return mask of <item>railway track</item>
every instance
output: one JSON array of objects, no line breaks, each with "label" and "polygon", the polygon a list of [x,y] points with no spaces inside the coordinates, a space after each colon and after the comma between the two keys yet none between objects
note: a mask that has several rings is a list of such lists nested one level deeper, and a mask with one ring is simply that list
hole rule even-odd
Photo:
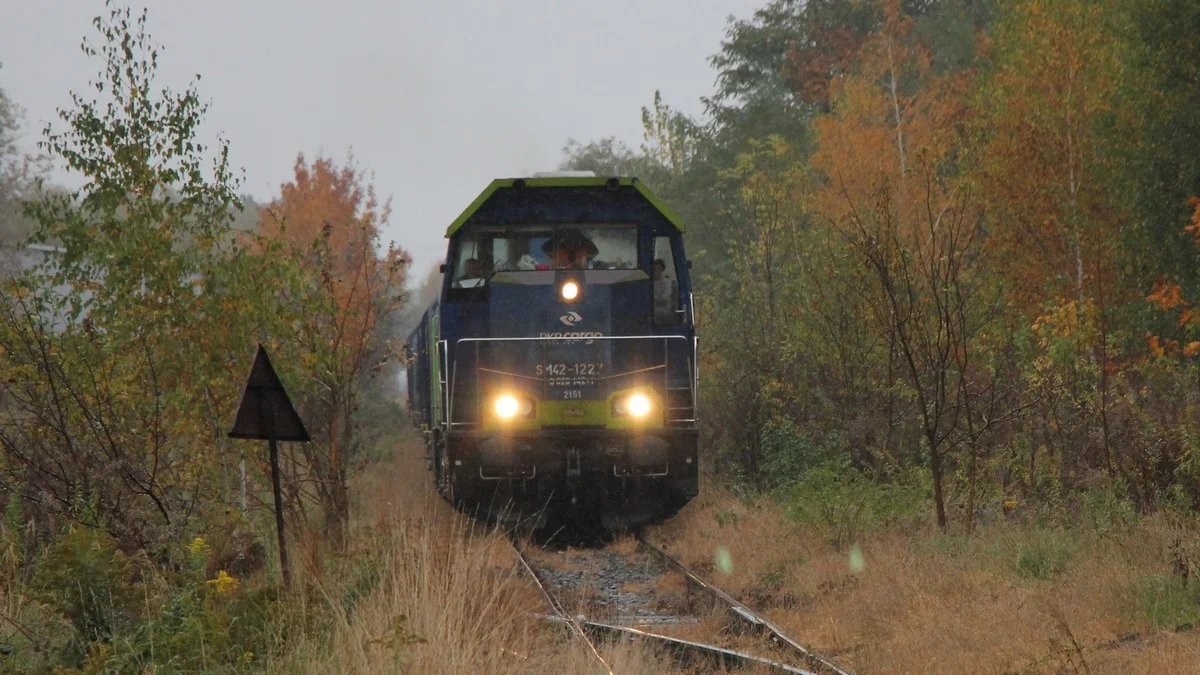
[{"label": "railway track", "polygon": [[834,675],[850,675],[849,673],[786,634],[777,625],[694,573],[679,561],[651,542],[639,537],[639,544],[661,559],[667,565],[686,577],[690,584],[709,594],[725,605],[733,617],[747,625],[756,632],[767,634],[772,642],[783,649],[799,654],[806,663],[820,673],[828,673]]},{"label": "railway track", "polygon": [[538,560],[537,548],[531,556],[515,537],[509,537],[516,555],[553,611],[542,619],[565,626],[575,637],[584,641],[593,655],[609,674],[614,671],[602,656],[595,640],[635,640],[652,644],[671,654],[680,666],[731,669],[751,667],[762,671],[816,675],[850,675],[846,671],[789,636],[768,619],[706,581],[652,542],[638,537],[636,547],[661,564],[660,576],[678,574],[688,587],[695,588],[727,610],[728,616],[753,634],[765,637],[773,656],[762,656],[743,649],[665,634],[664,630],[675,626],[700,623],[700,617],[681,615],[663,615],[647,607],[652,598],[620,592],[621,579],[647,580],[648,574],[626,556],[603,550],[579,554],[588,563],[604,567],[597,574],[618,581],[607,584],[611,594],[587,610],[600,614],[598,606],[607,606],[611,617],[572,615],[561,596],[577,595],[583,591],[581,580]]},{"label": "railway track", "polygon": [[610,675],[614,675],[612,668],[602,656],[594,643],[583,629],[581,622],[567,613],[555,595],[552,594],[535,568],[530,562],[518,540],[511,536],[509,540],[512,545],[517,558],[526,571],[530,575],[541,594],[547,601],[554,613],[555,618],[564,622],[569,625],[573,633],[585,642],[591,653],[604,667]]}]

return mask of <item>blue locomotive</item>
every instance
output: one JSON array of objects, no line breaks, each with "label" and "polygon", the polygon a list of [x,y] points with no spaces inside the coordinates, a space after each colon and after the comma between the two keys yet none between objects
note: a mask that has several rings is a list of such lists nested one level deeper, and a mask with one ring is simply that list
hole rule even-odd
[{"label": "blue locomotive", "polygon": [[569,172],[493,181],[446,230],[449,243],[441,292],[408,339],[408,394],[411,419],[425,436],[435,484],[442,495],[457,507],[493,522],[532,521],[540,527],[568,522],[614,529],[635,527],[668,518],[698,493],[698,356],[689,262],[683,249],[683,224],[639,179]]}]

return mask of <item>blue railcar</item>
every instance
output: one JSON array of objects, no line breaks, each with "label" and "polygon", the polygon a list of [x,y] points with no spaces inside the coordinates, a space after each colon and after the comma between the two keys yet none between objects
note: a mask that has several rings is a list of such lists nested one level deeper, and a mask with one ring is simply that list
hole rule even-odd
[{"label": "blue railcar", "polygon": [[409,414],[425,436],[438,492],[458,507],[496,522],[528,518],[539,524],[558,523],[567,515],[609,528],[635,527],[667,518],[698,493],[697,337],[688,259],[683,248],[683,223],[636,178],[538,174],[533,177],[495,180],[446,230],[449,243],[440,296],[408,339]]}]

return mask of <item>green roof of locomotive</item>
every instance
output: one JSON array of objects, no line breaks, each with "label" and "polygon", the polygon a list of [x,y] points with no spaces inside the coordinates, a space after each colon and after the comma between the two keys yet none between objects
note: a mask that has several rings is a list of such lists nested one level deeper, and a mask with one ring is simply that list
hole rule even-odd
[{"label": "green roof of locomotive", "polygon": [[635,177],[602,177],[583,175],[536,175],[528,178],[510,178],[493,180],[487,187],[449,226],[446,232],[446,237],[450,237],[463,226],[470,217],[479,209],[498,191],[504,189],[512,189],[518,181],[523,181],[524,187],[531,188],[584,187],[607,187],[610,180],[616,180],[620,186],[631,186],[681,232],[685,231],[683,221],[660,200],[645,184]]}]

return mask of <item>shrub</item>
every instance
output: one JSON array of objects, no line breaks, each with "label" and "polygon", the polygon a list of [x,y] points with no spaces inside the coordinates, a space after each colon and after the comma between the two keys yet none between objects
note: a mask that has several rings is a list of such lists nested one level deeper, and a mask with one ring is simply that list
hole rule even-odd
[{"label": "shrub", "polygon": [[761,471],[763,483],[769,487],[777,487],[796,480],[801,477],[808,471],[818,466],[829,457],[836,456],[838,443],[835,437],[821,444],[808,435],[799,432],[790,420],[769,420],[764,426],[761,433],[761,441],[763,456]]},{"label": "shrub", "polygon": [[1181,579],[1175,576],[1163,575],[1156,575],[1145,579],[1141,582],[1138,595],[1140,608],[1151,625],[1156,629],[1165,629],[1177,630],[1200,623],[1200,588],[1189,586]]},{"label": "shrub", "polygon": [[842,548],[858,540],[867,529],[908,523],[918,518],[926,503],[923,490],[908,483],[881,484],[873,481],[849,465],[849,460],[843,456],[820,463],[807,470],[797,479],[782,488],[778,493],[790,516],[798,522],[816,527],[835,548]]},{"label": "shrub", "polygon": [[52,543],[37,567],[31,583],[31,591],[37,600],[51,606],[74,627],[75,637],[67,646],[68,653],[61,655],[66,662],[79,664],[82,660],[90,642],[111,640],[115,634],[131,625],[135,594],[130,580],[134,569],[130,561],[117,547],[115,539],[104,531],[81,526],[71,526]]},{"label": "shrub", "polygon": [[1117,481],[1083,493],[1080,498],[1080,510],[1083,521],[1099,534],[1105,534],[1114,528],[1120,528],[1132,522],[1137,516],[1137,507],[1129,497],[1123,483]]},{"label": "shrub", "polygon": [[1065,541],[1066,533],[1058,530],[1036,530],[1030,540],[1019,545],[1014,567],[1021,577],[1029,579],[1046,580],[1059,576],[1066,571],[1073,556],[1069,543]]}]

